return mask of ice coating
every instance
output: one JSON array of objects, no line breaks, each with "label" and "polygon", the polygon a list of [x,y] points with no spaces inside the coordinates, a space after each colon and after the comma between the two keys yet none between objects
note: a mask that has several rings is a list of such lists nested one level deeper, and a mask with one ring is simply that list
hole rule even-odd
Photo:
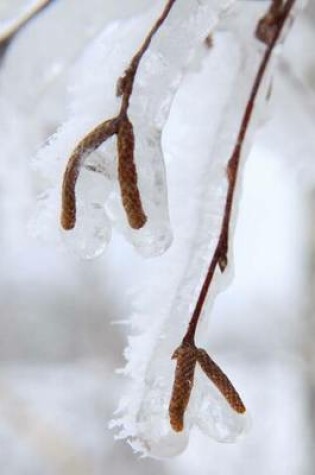
[{"label": "ice coating", "polygon": [[[133,381],[118,421],[122,429],[122,437],[129,439],[132,446],[150,456],[150,441],[155,428],[151,427],[147,413],[147,402],[154,391],[154,401],[164,401],[149,410],[160,414],[161,422],[168,418],[164,395],[170,396],[174,373],[174,364],[170,358],[184,334],[219,235],[227,189],[226,166],[235,145],[243,115],[262,56],[264,48],[253,36],[255,25],[265,10],[265,6],[247,3],[243,6],[239,2],[227,14],[214,34],[214,46],[202,63],[200,74],[189,73],[179,91],[164,136],[169,184],[171,212],[176,238],[171,249],[158,263],[141,269],[143,273],[134,307],[132,325],[138,336],[131,339],[126,353],[127,361],[125,372]],[[201,374],[199,369],[185,417],[186,430],[195,425],[207,435],[220,442],[232,442],[237,440],[248,428],[248,416],[236,413],[209,380]],[[228,286],[232,272],[232,255],[229,270],[223,276],[217,271],[197,334],[197,347],[206,347],[209,314],[216,294]],[[256,105],[256,109],[242,154],[242,167],[248,153],[252,135],[261,121],[268,102],[268,93],[271,71],[271,67],[264,79]],[[154,457],[164,457],[163,434],[155,446]],[[240,176],[237,193],[239,195],[241,182]],[[144,434],[143,420],[147,421]],[[177,447],[181,451],[181,444],[179,439]],[[173,445],[178,440],[174,434]],[[229,368],[222,368],[228,374]],[[237,213],[235,208],[233,222]]]},{"label": "ice coating", "polygon": [[[220,11],[225,9],[228,2],[221,2],[216,0],[176,2],[165,23],[155,36],[149,49],[142,59],[135,82],[128,115],[134,127],[135,137],[135,159],[137,170],[139,187],[147,222],[141,230],[134,230],[129,227],[122,204],[116,172],[108,173],[106,163],[111,162],[111,171],[117,163],[116,137],[103,145],[94,163],[97,173],[102,169],[108,176],[110,189],[106,198],[93,204],[105,212],[112,225],[121,232],[132,242],[139,253],[147,257],[163,254],[173,241],[169,218],[163,151],[161,140],[163,128],[169,114],[171,104],[184,73],[202,47],[203,39],[216,22]],[[42,161],[41,168],[52,185],[52,190],[59,185],[66,161],[71,154],[76,144],[99,123],[118,115],[121,100],[116,97],[116,87],[118,78],[123,74],[132,57],[139,48],[151,27],[161,12],[161,4],[140,17],[130,20],[109,25],[96,41],[88,48],[84,57],[73,71],[72,98],[69,110],[70,117],[44,149],[39,153],[38,162]],[[78,187],[78,202],[83,203],[77,217],[77,223],[87,215],[88,200],[82,197]],[[100,250],[95,249],[95,255],[99,255],[104,246],[100,242]],[[54,162],[58,163],[53,174],[50,165]],[[100,228],[96,222],[92,227]],[[59,209],[54,217],[58,219]],[[69,239],[75,244],[76,239]]]}]

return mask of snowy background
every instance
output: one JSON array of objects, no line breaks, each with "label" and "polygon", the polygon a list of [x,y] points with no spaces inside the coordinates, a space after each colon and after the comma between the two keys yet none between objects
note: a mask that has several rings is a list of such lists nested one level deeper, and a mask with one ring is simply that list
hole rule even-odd
[{"label": "snowy background", "polygon": [[[176,458],[163,461],[137,458],[125,441],[115,441],[113,432],[108,427],[121,395],[128,393],[128,381],[114,371],[124,365],[123,351],[130,329],[122,323],[130,317],[132,302],[132,286],[142,282],[140,260],[123,237],[115,233],[104,255],[94,261],[82,261],[36,226],[42,221],[36,217],[37,195],[45,190],[45,182],[32,163],[39,149],[66,118],[69,74],[88,44],[111,21],[136,15],[146,8],[146,0],[57,0],[24,28],[9,46],[0,62],[0,147],[1,153],[0,190],[1,242],[0,301],[0,467],[2,475],[152,474],[167,475],[198,473],[202,475],[251,474],[315,475],[314,446],[315,429],[314,352],[312,345],[314,332],[315,232],[312,218],[315,213],[314,177],[315,61],[313,51],[315,39],[315,14],[312,0],[292,29],[281,58],[273,87],[272,105],[268,112],[269,119],[259,131],[246,166],[234,244],[234,279],[230,288],[219,296],[212,311],[208,347],[239,389],[251,415],[251,426],[246,436],[235,445],[219,444],[193,429],[187,450]],[[172,136],[184,141],[185,127],[178,134],[176,117],[185,122],[185,109],[179,104],[168,128],[166,140],[172,152],[178,145]],[[0,0],[0,17],[4,26],[29,1]],[[191,114],[205,113],[204,97],[196,97],[191,105],[184,89],[182,104],[188,105]],[[157,275],[155,292],[158,300],[159,280]],[[194,142],[187,141],[188,150],[193,150]],[[164,3],[156,1],[157,9]]]}]

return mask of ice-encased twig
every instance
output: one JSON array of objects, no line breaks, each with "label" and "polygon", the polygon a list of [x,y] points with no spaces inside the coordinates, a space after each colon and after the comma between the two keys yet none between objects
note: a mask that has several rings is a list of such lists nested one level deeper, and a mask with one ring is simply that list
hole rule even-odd
[{"label": "ice-encased twig", "polygon": [[[151,275],[146,273],[141,284],[141,297],[135,301],[135,313],[131,321],[139,335],[130,339],[126,355],[128,362],[124,372],[132,379],[130,394],[123,399],[118,412],[121,418],[114,423],[122,428],[120,436],[128,439],[134,448],[152,456],[169,456],[179,452],[186,446],[190,425],[198,425],[201,430],[217,440],[231,442],[244,432],[247,425],[247,418],[233,411],[224,399],[199,370],[185,420],[185,430],[178,435],[171,431],[168,419],[168,405],[170,398],[174,369],[169,359],[187,325],[204,276],[218,240],[227,190],[226,166],[234,147],[243,115],[261,59],[264,48],[254,37],[254,29],[263,11],[254,5],[238,6],[215,36],[213,51],[204,65],[204,78],[208,77],[208,86],[190,88],[186,85],[186,110],[194,111],[187,96],[197,98],[197,91],[208,105],[199,117],[191,117],[190,129],[200,127],[203,136],[191,157],[187,151],[177,150],[177,168],[169,164],[168,173],[170,181],[175,180],[184,190],[176,189],[176,204],[173,196],[172,215],[175,219],[177,240],[174,244],[172,250],[157,267],[150,269]],[[268,97],[272,64],[264,78],[243,149],[241,163],[243,167],[253,133],[258,125]],[[215,295],[228,284],[232,269],[223,276],[216,273],[205,313],[209,313]],[[204,342],[207,334],[205,319],[198,329],[198,344]],[[180,142],[181,134],[173,129],[173,140]],[[210,159],[201,147],[212,150]],[[181,207],[185,195],[190,197],[185,202],[185,212]],[[191,160],[198,171],[192,169]],[[178,178],[179,165],[182,170]],[[206,137],[212,137],[209,144]],[[238,180],[238,194],[241,187]],[[234,208],[233,221],[236,215]]]}]

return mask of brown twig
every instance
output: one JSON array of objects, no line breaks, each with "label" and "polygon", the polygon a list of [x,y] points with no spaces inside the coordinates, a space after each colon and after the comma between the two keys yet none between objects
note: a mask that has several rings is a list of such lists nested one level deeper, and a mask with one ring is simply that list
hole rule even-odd
[{"label": "brown twig", "polygon": [[[180,355],[178,360],[169,411],[171,425],[175,431],[183,430],[183,419],[192,389],[194,372],[197,361],[205,373],[211,380],[226,399],[232,408],[238,413],[244,413],[246,409],[237,392],[228,378],[204,350],[197,349],[195,345],[195,337],[197,326],[217,267],[224,272],[228,264],[228,251],[230,226],[237,180],[240,166],[241,154],[253,113],[256,99],[274,49],[281,35],[285,24],[289,17],[296,0],[288,0],[284,3],[278,0],[274,0],[267,14],[259,21],[256,31],[256,37],[265,43],[267,47],[256,75],[242,121],[234,150],[228,162],[227,169],[228,187],[220,235],[191,319],[179,350],[175,351],[175,356]],[[186,357],[187,348],[191,349]]]},{"label": "brown twig", "polygon": [[128,116],[128,110],[135,79],[141,60],[148,49],[154,36],[167,18],[176,0],[169,0],[163,12],[156,22],[139,50],[131,61],[123,76],[117,81],[117,96],[121,98],[121,107],[118,116],[99,125],[83,139],[75,149],[70,158],[63,179],[61,225],[66,230],[74,229],[76,221],[76,199],[75,188],[82,164],[87,157],[103,143],[113,135],[117,135],[118,141],[118,175],[121,191],[122,201],[130,226],[135,229],[139,229],[143,227],[147,220],[142,204],[138,185],[137,172],[134,160],[134,152],[135,142],[132,125]]},{"label": "brown twig", "polygon": [[[281,15],[278,11],[273,15],[274,20],[271,24],[272,38],[270,42],[271,34],[266,32],[265,38],[266,40],[268,35],[267,47],[255,78],[254,82],[241,124],[235,147],[227,166],[228,189],[219,239],[211,261],[188,328],[184,341],[190,343],[194,342],[197,325],[211,284],[217,267],[224,272],[228,264],[228,252],[230,225],[233,208],[233,204],[240,163],[241,155],[244,143],[254,110],[256,99],[274,49],[280,37],[286,22],[291,12],[296,0],[287,0],[283,7],[281,2],[276,2],[280,5],[281,11]],[[256,34],[259,40],[258,30],[264,22],[267,27],[267,17],[269,23],[269,15],[271,10],[275,12],[275,3],[273,3],[267,15],[259,22]],[[276,24],[276,30],[273,28]]]}]

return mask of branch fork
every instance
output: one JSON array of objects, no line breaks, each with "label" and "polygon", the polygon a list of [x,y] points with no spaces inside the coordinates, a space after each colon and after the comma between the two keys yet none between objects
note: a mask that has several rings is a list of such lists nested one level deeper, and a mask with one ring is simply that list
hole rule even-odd
[{"label": "branch fork", "polygon": [[176,366],[175,377],[169,409],[170,423],[174,431],[181,432],[184,427],[184,417],[190,398],[194,383],[194,378],[197,362],[204,373],[220,392],[234,411],[240,414],[246,413],[246,409],[238,393],[229,379],[214,361],[210,357],[205,350],[198,348],[193,344],[183,343],[174,353],[172,359],[176,359],[177,363]]},{"label": "branch fork", "polygon": [[137,230],[141,229],[147,221],[147,217],[144,211],[138,184],[137,170],[134,159],[135,141],[133,126],[128,116],[129,105],[137,72],[142,59],[149,47],[154,36],[167,18],[176,0],[169,0],[163,12],[147,36],[141,47],[131,61],[123,76],[117,81],[116,92],[117,97],[121,97],[121,107],[118,116],[100,124],[79,142],[69,159],[63,178],[61,224],[64,230],[72,230],[76,224],[76,196],[75,189],[81,168],[88,156],[115,134],[117,137],[118,161],[118,176],[121,192],[122,202],[130,227]]}]

